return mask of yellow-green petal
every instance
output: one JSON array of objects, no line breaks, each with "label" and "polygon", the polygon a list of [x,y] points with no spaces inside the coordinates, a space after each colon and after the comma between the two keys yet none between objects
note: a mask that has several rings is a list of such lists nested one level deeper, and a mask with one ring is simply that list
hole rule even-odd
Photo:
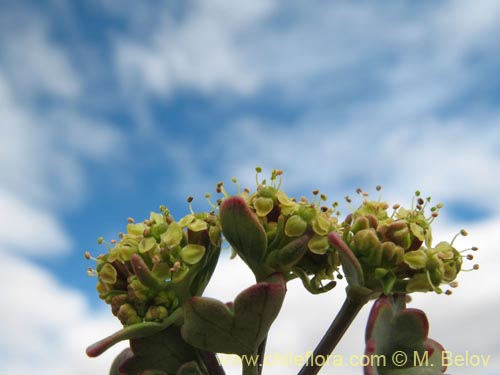
[{"label": "yellow-green petal", "polygon": [[317,254],[321,255],[325,254],[329,247],[328,237],[324,236],[320,236],[316,234],[309,240],[308,245],[308,247],[311,252]]},{"label": "yellow-green petal", "polygon": [[192,244],[188,244],[182,248],[180,253],[181,259],[185,262],[189,264],[195,264],[199,262],[203,257],[205,253],[205,247],[201,245]]},{"label": "yellow-green petal", "polygon": [[274,199],[270,198],[259,197],[255,199],[254,204],[255,209],[258,216],[263,217],[270,213],[272,211],[274,204],[273,200]]},{"label": "yellow-green petal", "polygon": [[162,242],[166,244],[167,246],[172,247],[180,244],[182,240],[183,236],[183,231],[181,225],[175,222],[172,222],[168,227],[166,232],[162,233],[160,237]]},{"label": "yellow-green petal", "polygon": [[150,251],[156,248],[157,247],[157,243],[155,238],[153,237],[144,237],[139,244],[139,252],[141,253],[145,253]]},{"label": "yellow-green petal", "polygon": [[300,236],[304,233],[307,228],[307,222],[303,220],[300,216],[296,215],[294,215],[288,219],[285,225],[285,229],[284,230],[286,235],[290,237],[296,237]]}]

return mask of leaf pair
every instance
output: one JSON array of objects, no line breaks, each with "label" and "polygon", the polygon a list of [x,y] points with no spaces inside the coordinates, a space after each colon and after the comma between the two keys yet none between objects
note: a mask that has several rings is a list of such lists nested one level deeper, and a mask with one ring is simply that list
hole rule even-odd
[{"label": "leaf pair", "polygon": [[443,347],[435,341],[428,338],[429,323],[425,314],[421,309],[405,308],[404,304],[405,295],[395,295],[390,297],[382,296],[375,302],[370,313],[366,330],[366,352],[367,358],[380,358],[384,361],[372,361],[364,370],[365,375],[437,375],[443,373],[446,369],[442,364],[442,355]]},{"label": "leaf pair", "polygon": [[285,280],[281,274],[274,274],[264,282],[257,283],[240,293],[232,303],[225,304],[215,299],[203,297],[194,297],[185,304],[185,318],[182,330],[182,336],[187,342],[196,347],[204,350],[219,353],[226,353],[242,355],[253,355],[262,341],[266,337],[271,325],[280,311],[286,292]]}]

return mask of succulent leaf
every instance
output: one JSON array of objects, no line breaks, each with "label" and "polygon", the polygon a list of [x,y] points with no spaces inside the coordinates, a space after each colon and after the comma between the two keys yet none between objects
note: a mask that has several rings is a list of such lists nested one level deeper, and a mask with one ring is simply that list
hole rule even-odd
[{"label": "succulent leaf", "polygon": [[185,309],[184,324],[182,328],[182,335],[185,341],[198,348],[214,352],[236,354],[241,355],[254,353],[266,335],[272,323],[280,311],[286,292],[285,280],[280,273],[272,276],[265,281],[256,284],[246,289],[237,296],[233,304],[225,304],[215,299],[203,297],[194,297],[186,303]]}]

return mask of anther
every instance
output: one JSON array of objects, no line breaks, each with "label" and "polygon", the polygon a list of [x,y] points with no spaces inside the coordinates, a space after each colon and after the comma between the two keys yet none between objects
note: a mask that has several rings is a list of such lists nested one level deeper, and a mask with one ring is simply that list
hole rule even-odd
[{"label": "anther", "polygon": [[130,223],[135,223],[135,220],[132,218],[130,217],[126,220]]},{"label": "anther", "polygon": [[381,185],[377,185],[376,187],[376,191],[381,191],[382,188]]}]

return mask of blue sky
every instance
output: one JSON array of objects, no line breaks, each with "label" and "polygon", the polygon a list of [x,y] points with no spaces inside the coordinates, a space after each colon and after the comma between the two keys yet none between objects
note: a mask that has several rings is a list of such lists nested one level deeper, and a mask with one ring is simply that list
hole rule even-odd
[{"label": "blue sky", "polygon": [[[87,278],[83,251],[100,252],[95,239],[102,235],[109,239],[123,228],[129,215],[140,220],[164,203],[179,217],[187,212],[186,196],[195,196],[194,208],[207,209],[203,194],[214,191],[217,181],[237,176],[244,185],[253,186],[255,166],[284,169],[284,188],[292,195],[308,195],[315,187],[327,193],[331,200],[340,200],[360,186],[368,190],[381,183],[386,200],[407,203],[416,188],[446,204],[436,232],[446,240],[464,226],[471,233],[462,246],[479,245],[482,271],[461,276],[461,288],[449,299],[433,295],[416,298],[415,307],[425,307],[435,320],[437,339],[457,351],[492,352],[492,364],[486,369],[454,369],[453,373],[481,374],[500,370],[498,327],[489,327],[500,306],[499,295],[491,284],[500,260],[494,236],[500,227],[500,75],[500,54],[498,50],[500,3],[493,1],[397,2],[329,1],[160,1],[106,0],[72,1],[7,1],[0,4],[0,257],[4,266],[0,281],[7,298],[0,299],[0,314],[9,326],[0,339],[0,373],[61,374],[80,369],[82,374],[103,374],[113,355],[100,360],[85,359],[82,347],[119,327],[94,292],[95,280]],[[271,343],[278,349],[297,341],[290,350],[300,351],[312,347],[338,304],[334,300],[326,312],[320,308],[314,324]],[[208,291],[227,300],[250,281],[237,261],[222,260],[223,269]],[[299,291],[299,284],[290,289],[288,318],[277,322],[278,331],[303,315],[304,300],[311,306],[325,305]],[[361,352],[363,322],[362,318],[340,350]],[[481,343],[474,346],[466,339],[484,332]],[[340,302],[342,291],[334,291]],[[231,274],[233,287],[226,285]]]}]

